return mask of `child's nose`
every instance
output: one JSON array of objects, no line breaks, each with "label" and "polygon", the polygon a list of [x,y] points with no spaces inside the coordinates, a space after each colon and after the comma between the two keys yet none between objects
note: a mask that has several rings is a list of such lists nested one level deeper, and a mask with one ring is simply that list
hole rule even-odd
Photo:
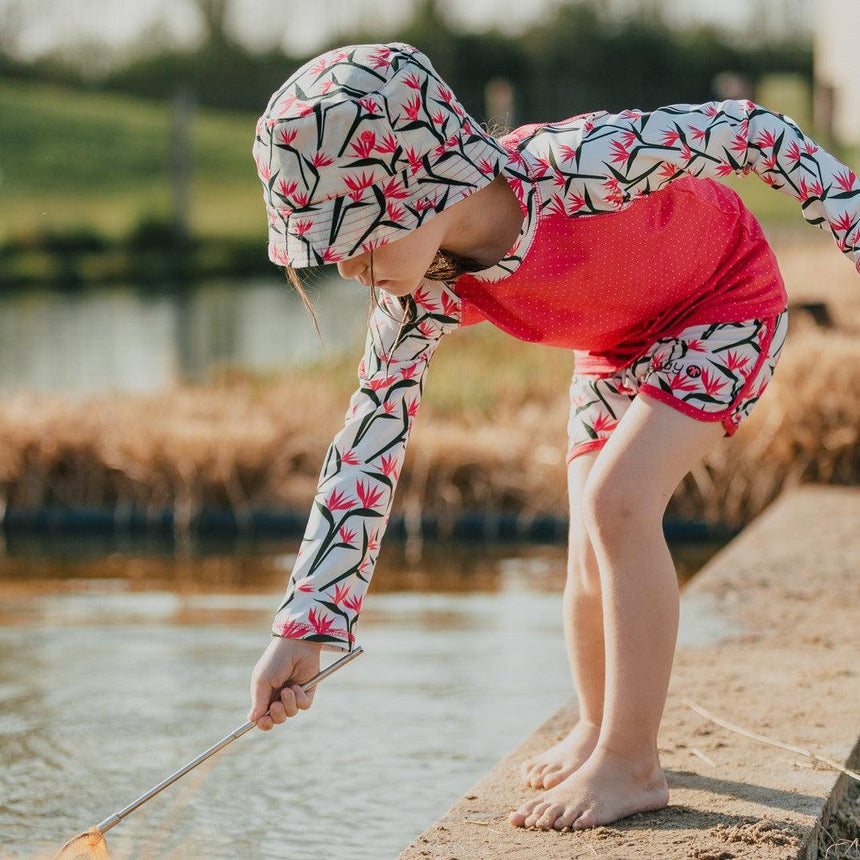
[{"label": "child's nose", "polygon": [[349,259],[337,262],[337,267],[340,274],[343,278],[349,279],[353,279],[361,275],[367,268],[367,266],[363,259],[363,254],[362,256],[349,258]]}]

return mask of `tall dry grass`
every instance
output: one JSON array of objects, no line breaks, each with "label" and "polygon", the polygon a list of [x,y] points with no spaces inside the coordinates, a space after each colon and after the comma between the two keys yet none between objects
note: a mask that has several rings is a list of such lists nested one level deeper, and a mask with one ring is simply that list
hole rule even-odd
[{"label": "tall dry grass", "polygon": [[[184,387],[151,396],[107,395],[80,402],[56,396],[17,395],[0,401],[0,507],[37,508],[46,505],[112,507],[121,515],[133,506],[155,512],[172,507],[179,531],[189,528],[196,511],[210,506],[234,509],[241,523],[255,507],[309,510],[326,447],[342,422],[347,398],[356,381],[354,359],[331,366],[286,374],[264,381],[234,372],[205,387]],[[486,325],[450,336],[434,359],[394,506],[414,522],[422,511],[452,516],[465,509],[514,511],[522,517],[566,513],[565,431],[571,358],[563,351],[519,343]],[[795,313],[782,359],[769,390],[733,439],[722,441],[682,483],[669,506],[672,515],[738,524],[748,521],[785,488],[803,481],[857,483],[860,473],[860,290],[855,274],[828,245],[777,247],[792,298],[828,301],[837,328],[823,331]]]}]

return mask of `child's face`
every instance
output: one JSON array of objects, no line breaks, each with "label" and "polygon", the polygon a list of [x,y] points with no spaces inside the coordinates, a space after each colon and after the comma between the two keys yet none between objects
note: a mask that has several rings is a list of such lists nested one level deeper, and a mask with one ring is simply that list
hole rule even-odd
[{"label": "child's face", "polygon": [[[398,239],[373,249],[373,273],[376,286],[396,296],[406,295],[417,288],[441,245],[445,228],[444,211],[415,230]],[[370,252],[366,251],[336,263],[341,277],[358,280],[366,286],[371,286]]]}]

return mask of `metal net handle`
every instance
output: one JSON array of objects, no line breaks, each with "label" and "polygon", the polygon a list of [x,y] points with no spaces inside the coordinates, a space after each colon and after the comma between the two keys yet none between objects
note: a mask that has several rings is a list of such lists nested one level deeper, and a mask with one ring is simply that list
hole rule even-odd
[{"label": "metal net handle", "polygon": [[[99,823],[94,829],[104,833],[113,827],[144,803],[224,747],[256,726],[256,721],[248,721],[223,738],[204,752],[173,773],[164,780],[128,805]],[[363,652],[363,647],[359,645],[345,655],[322,670],[315,676],[299,686],[305,691],[309,690],[354,659]]]}]

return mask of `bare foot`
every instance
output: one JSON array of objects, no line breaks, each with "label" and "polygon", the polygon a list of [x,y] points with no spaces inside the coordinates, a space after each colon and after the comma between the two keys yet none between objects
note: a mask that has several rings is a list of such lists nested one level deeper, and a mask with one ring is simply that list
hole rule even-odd
[{"label": "bare foot", "polygon": [[584,764],[560,784],[538,799],[525,802],[518,810],[510,814],[509,819],[514,826],[535,827],[546,830],[567,828],[577,830],[610,823],[634,813],[660,809],[668,804],[668,786],[655,752],[652,764],[645,767],[635,765],[632,761],[604,748],[596,748]]},{"label": "bare foot", "polygon": [[536,789],[548,789],[562,782],[585,762],[595,748],[600,731],[600,726],[581,719],[562,740],[542,753],[524,761],[521,766],[520,771],[526,785]]}]

